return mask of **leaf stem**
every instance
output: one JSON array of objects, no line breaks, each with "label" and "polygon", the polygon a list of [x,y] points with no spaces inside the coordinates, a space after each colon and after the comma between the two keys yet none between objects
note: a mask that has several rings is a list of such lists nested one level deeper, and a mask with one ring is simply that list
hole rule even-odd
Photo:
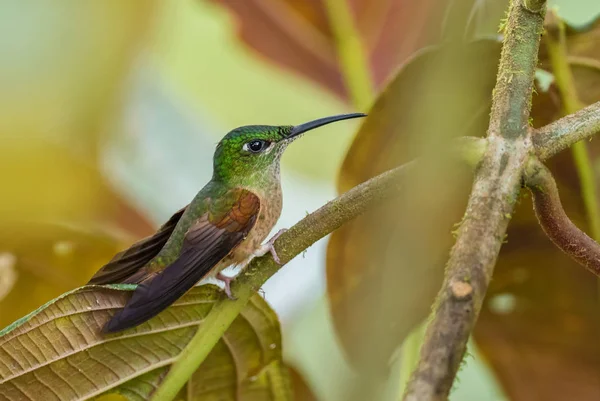
[{"label": "leaf stem", "polygon": [[347,90],[353,105],[360,110],[367,110],[373,101],[374,93],[368,58],[363,46],[360,34],[356,28],[348,0],[325,0],[325,6],[331,28],[334,34],[339,61]]},{"label": "leaf stem", "polygon": [[[552,8],[548,14],[546,27],[548,32],[547,39],[547,45],[549,57],[557,86],[560,92],[563,103],[564,114],[574,113],[582,109],[583,105],[579,98],[569,63],[566,46],[565,24]],[[600,241],[600,214],[598,208],[597,190],[593,170],[585,141],[574,143],[571,149],[578,174],[585,208],[592,238]]]}]

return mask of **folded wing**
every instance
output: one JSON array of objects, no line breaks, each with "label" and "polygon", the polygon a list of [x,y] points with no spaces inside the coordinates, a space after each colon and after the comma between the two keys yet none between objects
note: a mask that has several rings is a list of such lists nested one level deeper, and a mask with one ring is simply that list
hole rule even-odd
[{"label": "folded wing", "polygon": [[186,234],[179,258],[149,280],[140,284],[123,310],[119,311],[104,327],[103,332],[114,332],[135,326],[151,318],[169,306],[203,278],[246,237],[256,222],[260,208],[260,201],[257,195],[245,189],[237,188],[229,190],[217,200],[209,200],[208,210],[194,222]]},{"label": "folded wing", "polygon": [[177,212],[164,224],[159,229],[155,234],[137,242],[127,249],[117,254],[92,277],[87,284],[94,285],[112,284],[124,282],[128,282],[128,279],[157,255],[164,246],[171,235],[187,206]]}]

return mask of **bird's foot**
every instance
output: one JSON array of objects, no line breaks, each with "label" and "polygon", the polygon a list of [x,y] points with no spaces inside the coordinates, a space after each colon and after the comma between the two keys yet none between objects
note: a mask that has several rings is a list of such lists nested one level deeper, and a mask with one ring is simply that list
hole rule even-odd
[{"label": "bird's foot", "polygon": [[277,264],[281,265],[280,259],[274,247],[274,243],[282,234],[289,229],[284,228],[279,230],[267,243],[262,245],[259,249],[254,252],[254,256],[259,257],[263,256],[270,252],[273,258]]},{"label": "bird's foot", "polygon": [[233,297],[231,291],[230,284],[234,277],[229,277],[224,275],[219,272],[216,276],[216,278],[224,283],[224,290],[226,294],[230,300],[235,300],[238,298]]}]

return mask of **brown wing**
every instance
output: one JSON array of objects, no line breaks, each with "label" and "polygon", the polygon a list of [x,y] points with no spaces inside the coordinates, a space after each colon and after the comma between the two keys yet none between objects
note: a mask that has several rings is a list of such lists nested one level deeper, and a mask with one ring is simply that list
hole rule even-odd
[{"label": "brown wing", "polygon": [[125,282],[159,253],[166,243],[184,212],[187,206],[177,212],[164,224],[160,228],[155,234],[137,242],[127,249],[117,254],[93,276],[87,284],[94,285],[112,284]]},{"label": "brown wing", "polygon": [[256,221],[260,207],[259,197],[247,190],[237,188],[228,191],[218,202],[212,202],[205,213],[193,224],[186,234],[179,258],[150,280],[139,285],[132,297],[123,310],[119,311],[103,328],[103,332],[115,332],[135,326],[153,317],[170,305],[203,278],[246,237]]}]

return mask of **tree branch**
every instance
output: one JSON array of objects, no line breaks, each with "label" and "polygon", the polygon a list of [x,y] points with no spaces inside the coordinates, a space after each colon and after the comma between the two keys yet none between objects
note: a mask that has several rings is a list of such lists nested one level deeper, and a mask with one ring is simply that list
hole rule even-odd
[{"label": "tree branch", "polygon": [[554,122],[534,131],[532,138],[535,148],[537,156],[542,160],[546,160],[561,151],[570,147],[581,140],[591,137],[597,133],[600,133],[600,102],[597,102],[573,114],[564,117]]},{"label": "tree branch", "polygon": [[600,245],[577,227],[567,216],[561,204],[558,189],[550,171],[537,159],[531,158],[525,172],[525,183],[533,195],[534,210],[540,224],[546,234],[556,246],[578,263],[597,276],[600,276]]},{"label": "tree branch", "polygon": [[[282,267],[276,264],[270,254],[253,260],[243,272],[238,275],[232,284],[232,292],[237,299],[233,301],[225,298],[217,303],[202,323],[192,339],[182,352],[153,396],[153,400],[167,401],[173,399],[204,360],[254,292],[259,290],[266,281]],[[416,167],[417,161],[412,161],[369,180],[355,187],[304,218],[279,237],[274,245],[283,265],[316,242],[345,223],[355,218],[380,202],[399,193],[402,187],[402,178]],[[464,137],[459,139],[452,144],[451,153],[471,165],[476,165],[482,158],[486,147],[484,139]]]},{"label": "tree branch", "polygon": [[428,326],[419,364],[413,375],[403,399],[412,401],[446,400],[466,349],[466,345],[482,304],[515,202],[519,194],[522,174],[532,148],[528,123],[535,70],[545,11],[545,2],[540,0],[512,0],[510,8],[496,87],[494,92],[486,153],[476,175],[466,213],[458,233],[458,238],[451,252],[444,281],[437,300],[433,319]]},{"label": "tree branch", "polygon": [[[274,274],[282,267],[276,264],[269,254],[265,256],[254,259],[249,265],[234,281],[231,288],[236,300],[223,299],[215,305],[198,330],[171,368],[161,385],[153,396],[153,400],[172,400],[200,365],[247,302],[252,294],[256,291]],[[416,165],[414,161],[382,174],[354,188],[328,203],[303,219],[280,236],[275,245],[277,253],[283,265],[317,241],[347,222],[358,216],[379,201],[399,193],[401,186],[401,178]]]}]

